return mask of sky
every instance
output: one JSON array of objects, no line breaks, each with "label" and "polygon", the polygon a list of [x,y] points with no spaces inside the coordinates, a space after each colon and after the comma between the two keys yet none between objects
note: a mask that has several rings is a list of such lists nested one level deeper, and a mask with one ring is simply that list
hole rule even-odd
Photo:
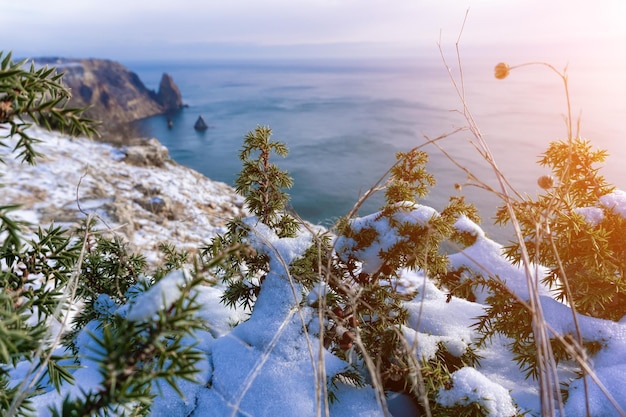
[{"label": "sky", "polygon": [[615,41],[626,39],[626,28],[622,23],[626,15],[626,3],[622,0],[289,0],[111,0],[104,2],[89,0],[0,0],[0,36],[3,48],[12,49],[17,56],[62,56],[122,59],[163,59],[262,56],[302,57],[339,56],[384,57],[415,54],[426,48],[432,48],[440,41],[453,44],[460,32],[465,15],[469,12],[462,39],[466,45],[478,47],[497,44],[524,44],[542,47],[549,43],[565,43],[571,46],[583,42],[611,39]]}]

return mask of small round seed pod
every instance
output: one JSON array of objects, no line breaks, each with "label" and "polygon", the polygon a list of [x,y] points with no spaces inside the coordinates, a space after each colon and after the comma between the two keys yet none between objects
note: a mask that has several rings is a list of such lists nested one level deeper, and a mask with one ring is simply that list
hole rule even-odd
[{"label": "small round seed pod", "polygon": [[494,73],[495,78],[499,79],[503,79],[507,77],[510,73],[510,69],[509,65],[503,62],[500,62],[495,66]]},{"label": "small round seed pod", "polygon": [[554,181],[553,177],[548,175],[544,175],[544,176],[539,177],[537,181],[538,185],[543,189],[547,190],[553,187],[554,185]]}]

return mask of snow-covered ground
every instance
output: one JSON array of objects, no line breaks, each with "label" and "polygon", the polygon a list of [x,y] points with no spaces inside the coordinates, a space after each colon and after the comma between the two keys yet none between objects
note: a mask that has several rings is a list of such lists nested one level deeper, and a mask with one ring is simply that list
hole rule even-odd
[{"label": "snow-covered ground", "polygon": [[[156,399],[152,412],[153,416],[307,416],[326,415],[320,405],[319,362],[323,360],[326,376],[331,376],[345,369],[347,364],[322,348],[312,329],[316,328],[317,315],[312,307],[301,306],[300,293],[281,266],[303,253],[312,238],[305,232],[292,239],[280,239],[262,225],[257,225],[251,243],[271,257],[272,270],[265,280],[251,316],[245,321],[242,312],[228,309],[220,303],[221,287],[203,287],[197,290],[202,307],[200,314],[211,330],[196,332],[198,347],[206,354],[196,383],[182,382],[183,399],[166,385]],[[19,215],[34,222],[48,221],[51,206],[57,215],[78,213],[77,200],[85,212],[94,210],[114,227],[126,221],[134,226],[121,229],[139,250],[151,252],[158,241],[165,239],[189,246],[206,240],[222,229],[224,218],[240,212],[241,200],[225,185],[213,182],[171,162],[161,167],[138,167],[124,162],[123,153],[108,145],[36,132],[44,141],[38,148],[50,157],[35,167],[17,166],[6,157],[0,203],[19,202],[26,204]],[[454,373],[452,388],[441,391],[437,401],[447,406],[476,400],[490,410],[490,416],[509,416],[515,412],[514,404],[533,415],[540,415],[539,389],[535,381],[525,379],[506,347],[508,341],[500,336],[478,352],[482,357],[478,368],[463,368]],[[416,354],[428,358],[435,354],[438,344],[442,342],[450,349],[462,349],[478,337],[472,325],[484,311],[484,296],[476,302],[449,296],[419,271],[403,271],[401,285],[419,289],[418,297],[406,303],[410,316],[405,335],[411,343],[416,339]],[[626,322],[614,322],[578,316],[584,339],[600,342],[602,347],[590,362],[595,375],[622,409],[626,409]],[[523,298],[527,292],[525,273],[501,256],[501,246],[487,238],[480,227],[462,217],[456,226],[477,236],[476,242],[464,251],[451,256],[452,265],[486,268],[506,281],[507,285]],[[115,312],[134,320],[141,320],[175,299],[177,284],[186,280],[183,272],[177,270]],[[330,415],[335,417],[384,416],[385,406],[378,401],[375,390],[369,386],[362,388],[339,384],[336,395],[339,400],[329,405]],[[81,395],[80,390],[96,389],[101,382],[96,364],[84,358],[75,374],[77,386],[64,386],[60,394],[51,389],[35,401],[40,415],[47,415],[47,405],[58,404],[63,394]],[[561,334],[574,332],[570,308],[551,298],[548,289],[542,288],[540,298],[547,322]],[[594,416],[621,415],[593,381],[589,379],[590,410]],[[144,209],[136,200],[156,195],[182,207],[171,220]],[[585,397],[581,379],[570,384],[565,410],[567,416],[585,416]],[[417,411],[404,397],[390,395],[389,408],[394,417],[416,416]],[[393,244],[397,235],[380,222],[377,226],[381,248]],[[625,193],[617,192],[604,198],[602,204],[618,206],[626,201]],[[106,208],[112,203],[124,205],[129,211],[125,217],[116,218]],[[434,210],[416,205],[412,215],[417,221]],[[86,352],[93,341],[84,335],[78,338],[79,349]],[[370,266],[377,264],[377,249],[365,255]],[[19,381],[27,364],[22,364],[14,375],[15,381]],[[563,370],[564,383],[577,377]],[[145,193],[156,188],[158,193]]]},{"label": "snow-covered ground", "polygon": [[146,255],[151,262],[157,261],[158,243],[162,241],[176,241],[179,248],[193,250],[219,232],[231,217],[242,214],[243,200],[229,185],[208,179],[195,171],[169,160],[166,149],[154,139],[145,142],[145,146],[119,148],[83,138],[72,139],[34,127],[28,132],[32,136],[43,140],[34,147],[43,155],[33,167],[8,156],[16,141],[7,141],[8,147],[0,147],[0,155],[4,160],[4,165],[0,166],[1,178],[0,205],[20,203],[23,208],[14,215],[33,224],[54,222],[58,225],[72,227],[89,214],[97,216],[103,225],[123,234],[129,241],[133,249]]}]

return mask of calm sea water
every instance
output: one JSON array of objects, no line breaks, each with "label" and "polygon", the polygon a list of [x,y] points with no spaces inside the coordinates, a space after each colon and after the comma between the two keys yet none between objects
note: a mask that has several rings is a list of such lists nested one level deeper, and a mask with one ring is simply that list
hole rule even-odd
[{"label": "calm sea water", "polygon": [[[291,206],[305,219],[328,226],[351,209],[361,194],[375,183],[395,161],[395,154],[426,143],[426,137],[435,138],[468,125],[461,111],[462,103],[441,61],[402,61],[388,62],[344,61],[229,61],[138,63],[128,65],[152,89],[157,89],[163,71],[173,76],[188,107],[171,116],[174,127],[168,129],[165,115],[144,119],[140,124],[147,134],[156,137],[168,148],[173,158],[213,179],[232,184],[241,167],[238,155],[245,134],[259,125],[271,126],[274,140],[285,142],[291,151],[286,158],[273,160],[294,178],[294,186],[291,190]],[[516,72],[502,82],[493,78],[493,62],[470,64],[463,66],[464,97],[500,168],[519,191],[534,194],[537,190],[536,179],[547,172],[535,163],[550,140],[567,136],[563,116],[566,110],[562,81],[545,69],[533,68]],[[623,85],[616,87],[599,68],[569,68],[574,117],[582,110],[582,134],[613,155],[606,164],[605,176],[622,188],[626,186],[626,150],[622,143],[626,130],[623,122],[626,111]],[[454,184],[466,182],[466,174],[433,145],[423,148],[430,153],[429,169],[439,182],[423,203],[441,210],[451,195],[460,195]],[[491,169],[472,145],[473,136],[466,130],[438,142],[455,161],[492,185],[496,185]],[[485,230],[497,240],[505,241],[511,232],[493,226],[492,218],[499,201],[495,196],[476,187],[464,186],[461,193],[479,208]],[[383,204],[384,199],[381,193],[365,203],[360,210],[361,215],[373,212]],[[203,132],[194,131],[193,125],[200,114],[211,127]]]}]

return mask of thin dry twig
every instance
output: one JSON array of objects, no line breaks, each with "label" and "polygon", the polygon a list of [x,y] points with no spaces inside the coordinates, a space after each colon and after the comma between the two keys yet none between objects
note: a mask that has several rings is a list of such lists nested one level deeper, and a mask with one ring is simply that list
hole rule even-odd
[{"label": "thin dry twig", "polygon": [[[490,164],[498,182],[505,206],[509,214],[516,237],[520,243],[521,257],[530,297],[529,304],[532,320],[533,331],[537,350],[539,374],[541,409],[543,415],[555,415],[554,403],[558,404],[561,412],[563,403],[559,387],[556,362],[547,332],[545,319],[539,297],[537,283],[533,277],[532,265],[519,222],[516,217],[513,206],[513,200],[510,195],[505,176],[498,167],[488,145],[485,140],[469,108],[465,95],[464,84],[459,85],[445,57],[441,43],[438,43],[439,49],[442,60],[448,72],[451,81],[463,107],[462,113],[468,123],[468,128],[476,140],[482,152],[483,156]],[[462,29],[455,46],[457,59],[459,63],[461,80],[463,80],[462,68],[460,54],[460,41],[462,34]],[[463,24],[464,26],[468,16],[467,12]]]}]

